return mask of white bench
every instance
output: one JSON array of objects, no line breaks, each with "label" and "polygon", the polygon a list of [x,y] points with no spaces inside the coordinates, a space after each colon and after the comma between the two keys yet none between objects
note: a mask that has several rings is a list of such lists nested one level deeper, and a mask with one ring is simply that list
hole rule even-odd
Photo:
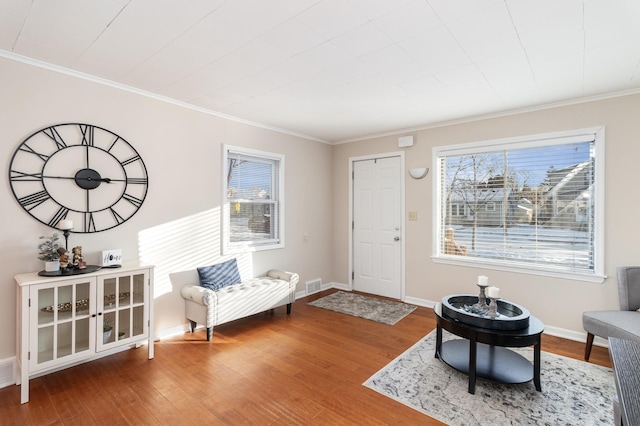
[{"label": "white bench", "polygon": [[295,299],[295,290],[300,277],[295,273],[276,270],[271,270],[264,276],[250,279],[237,284],[229,285],[214,291],[196,284],[183,286],[180,293],[185,301],[186,318],[190,321],[190,328],[192,333],[197,324],[203,324],[206,328],[207,341],[211,340],[214,326],[286,305],[287,315],[291,314],[291,306]]}]

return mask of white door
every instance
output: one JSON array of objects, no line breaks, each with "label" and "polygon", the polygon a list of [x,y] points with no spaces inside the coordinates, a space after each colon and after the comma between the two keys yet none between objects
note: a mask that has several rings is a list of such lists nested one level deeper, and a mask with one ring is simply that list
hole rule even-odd
[{"label": "white door", "polygon": [[388,158],[354,161],[353,166],[353,282],[354,290],[398,299],[402,299],[402,244],[401,240],[402,208],[401,161],[400,157],[388,157]]}]

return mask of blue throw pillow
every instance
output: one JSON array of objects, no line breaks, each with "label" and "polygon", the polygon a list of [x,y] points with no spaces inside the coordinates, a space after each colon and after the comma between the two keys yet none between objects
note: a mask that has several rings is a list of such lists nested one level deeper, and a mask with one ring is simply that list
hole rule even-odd
[{"label": "blue throw pillow", "polygon": [[241,283],[241,278],[238,270],[236,258],[218,264],[197,268],[201,286],[215,291],[221,288],[234,284]]}]

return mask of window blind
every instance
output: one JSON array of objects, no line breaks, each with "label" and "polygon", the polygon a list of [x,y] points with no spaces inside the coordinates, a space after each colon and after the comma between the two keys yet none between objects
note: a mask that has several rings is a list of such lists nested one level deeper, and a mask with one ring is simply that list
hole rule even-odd
[{"label": "window blind", "polygon": [[261,156],[254,156],[239,152],[229,151],[227,155],[226,176],[226,182],[227,200],[229,204],[230,243],[242,243],[251,242],[256,245],[277,243],[279,239],[279,231],[278,227],[279,219],[279,174],[280,160]]},{"label": "window blind", "polygon": [[460,256],[495,264],[542,268],[552,270],[593,273],[595,266],[596,201],[598,196],[595,183],[595,134],[588,134],[515,144],[476,146],[466,146],[461,150],[442,150],[437,157],[439,178],[438,235],[438,256]]}]

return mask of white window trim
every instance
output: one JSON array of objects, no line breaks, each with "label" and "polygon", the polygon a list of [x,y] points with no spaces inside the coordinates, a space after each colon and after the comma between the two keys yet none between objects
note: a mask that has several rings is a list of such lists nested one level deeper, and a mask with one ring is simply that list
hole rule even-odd
[{"label": "white window trim", "polygon": [[[604,228],[605,220],[605,126],[517,137],[491,140],[437,147],[432,149],[432,168],[435,172],[432,187],[434,196],[432,229],[434,237],[432,241],[432,260],[437,263],[449,264],[544,276],[591,282],[603,283],[606,277],[605,272]],[[553,268],[514,266],[486,259],[470,258],[462,256],[441,256],[439,243],[443,237],[439,221],[441,213],[440,193],[442,185],[438,159],[443,156],[460,155],[494,151],[504,149],[523,149],[550,145],[554,143],[562,144],[584,140],[585,135],[595,138],[595,179],[594,183],[596,198],[594,204],[595,213],[594,230],[594,267],[593,272],[560,271]]]},{"label": "white window trim", "polygon": [[[221,179],[222,184],[221,197],[221,240],[222,254],[226,255],[257,251],[277,249],[285,247],[285,223],[284,219],[285,213],[284,184],[285,180],[285,159],[284,155],[267,152],[248,148],[223,144]],[[278,174],[278,219],[275,225],[277,230],[278,239],[260,243],[250,242],[230,243],[230,204],[227,198],[227,174],[228,152],[230,151],[256,157],[262,157],[268,159],[279,161]]]}]

